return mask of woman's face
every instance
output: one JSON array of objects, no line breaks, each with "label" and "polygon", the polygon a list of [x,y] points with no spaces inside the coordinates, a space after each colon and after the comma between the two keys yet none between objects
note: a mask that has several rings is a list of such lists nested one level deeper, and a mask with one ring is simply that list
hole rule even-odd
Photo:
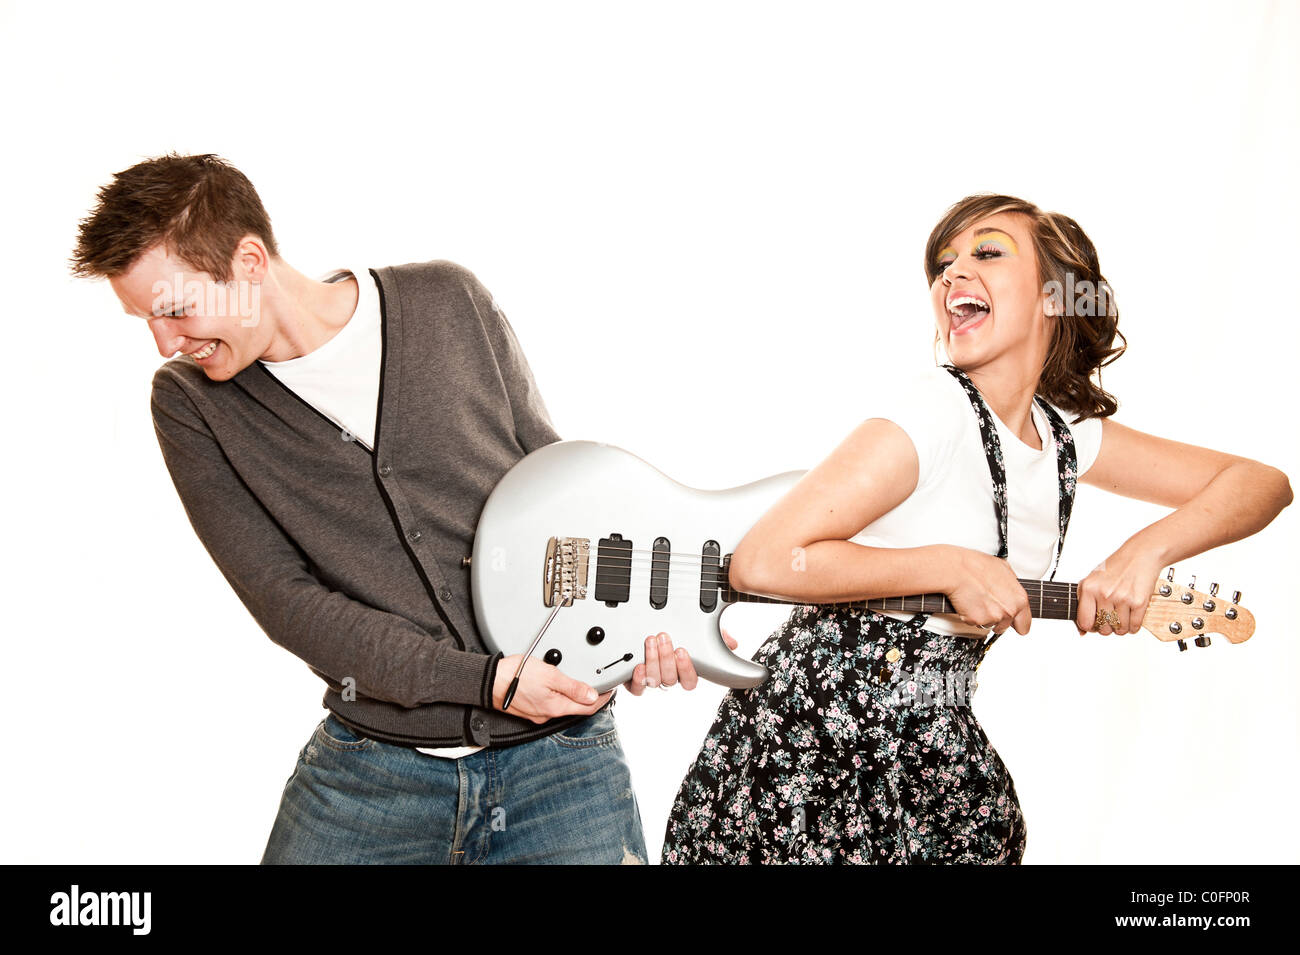
[{"label": "woman's face", "polygon": [[1005,356],[1022,356],[1035,372],[1041,368],[1051,331],[1044,309],[1047,297],[1041,287],[1028,219],[1016,213],[1002,213],[982,219],[952,238],[940,252],[936,264],[941,271],[931,288],[937,331],[951,362],[966,371]]}]

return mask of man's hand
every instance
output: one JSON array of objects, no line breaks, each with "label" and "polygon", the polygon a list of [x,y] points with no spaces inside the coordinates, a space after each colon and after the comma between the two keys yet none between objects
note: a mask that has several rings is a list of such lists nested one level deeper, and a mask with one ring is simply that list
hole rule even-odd
[{"label": "man's hand", "polygon": [[[535,723],[542,723],[557,717],[576,714],[591,715],[607,702],[613,691],[598,695],[593,687],[566,675],[554,666],[532,657],[523,669],[518,687],[507,712],[530,720]],[[519,667],[522,655],[505,656],[499,661],[494,682],[492,699],[494,708],[501,710],[505,695]]]},{"label": "man's hand", "polygon": [[[698,676],[688,653],[684,648],[673,649],[669,634],[660,632],[645,639],[645,661],[637,665],[632,676],[623,686],[635,696],[641,695],[647,686],[668,688],[678,683],[686,690],[693,690],[698,683]],[[734,651],[739,643],[724,629],[721,634],[728,647]]]}]

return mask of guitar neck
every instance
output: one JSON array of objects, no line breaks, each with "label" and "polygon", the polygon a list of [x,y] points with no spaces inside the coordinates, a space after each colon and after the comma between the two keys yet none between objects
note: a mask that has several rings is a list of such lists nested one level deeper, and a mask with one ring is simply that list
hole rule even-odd
[{"label": "guitar neck", "polygon": [[[1028,594],[1032,617],[1054,619],[1073,619],[1078,607],[1077,584],[1017,578]],[[898,597],[876,598],[861,601],[833,602],[826,605],[850,609],[858,609],[912,613],[940,613],[953,614],[957,611],[944,593],[931,593]],[[799,604],[804,602],[753,595],[734,590],[728,584],[721,588],[724,602],[746,602],[788,604]]]}]

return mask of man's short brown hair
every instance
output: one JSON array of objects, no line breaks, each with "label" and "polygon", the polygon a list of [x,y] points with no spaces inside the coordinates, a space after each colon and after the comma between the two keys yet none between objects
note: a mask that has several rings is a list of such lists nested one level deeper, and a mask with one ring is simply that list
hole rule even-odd
[{"label": "man's short brown hair", "polygon": [[213,154],[181,156],[175,152],[136,164],[118,174],[99,191],[97,207],[80,224],[76,248],[70,262],[74,276],[113,278],[127,271],[141,254],[160,243],[194,270],[210,274],[218,282],[232,279],[231,264],[238,242],[248,234],[258,235],[270,256],[279,257],[270,220],[252,183],[235,167]]}]

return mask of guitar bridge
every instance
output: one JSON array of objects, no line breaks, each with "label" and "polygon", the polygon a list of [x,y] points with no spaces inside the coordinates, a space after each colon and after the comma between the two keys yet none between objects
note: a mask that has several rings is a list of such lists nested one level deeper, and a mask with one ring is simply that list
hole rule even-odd
[{"label": "guitar bridge", "polygon": [[586,599],[590,548],[590,539],[559,537],[551,537],[547,543],[543,575],[543,602],[546,607],[572,604],[573,599]]}]

